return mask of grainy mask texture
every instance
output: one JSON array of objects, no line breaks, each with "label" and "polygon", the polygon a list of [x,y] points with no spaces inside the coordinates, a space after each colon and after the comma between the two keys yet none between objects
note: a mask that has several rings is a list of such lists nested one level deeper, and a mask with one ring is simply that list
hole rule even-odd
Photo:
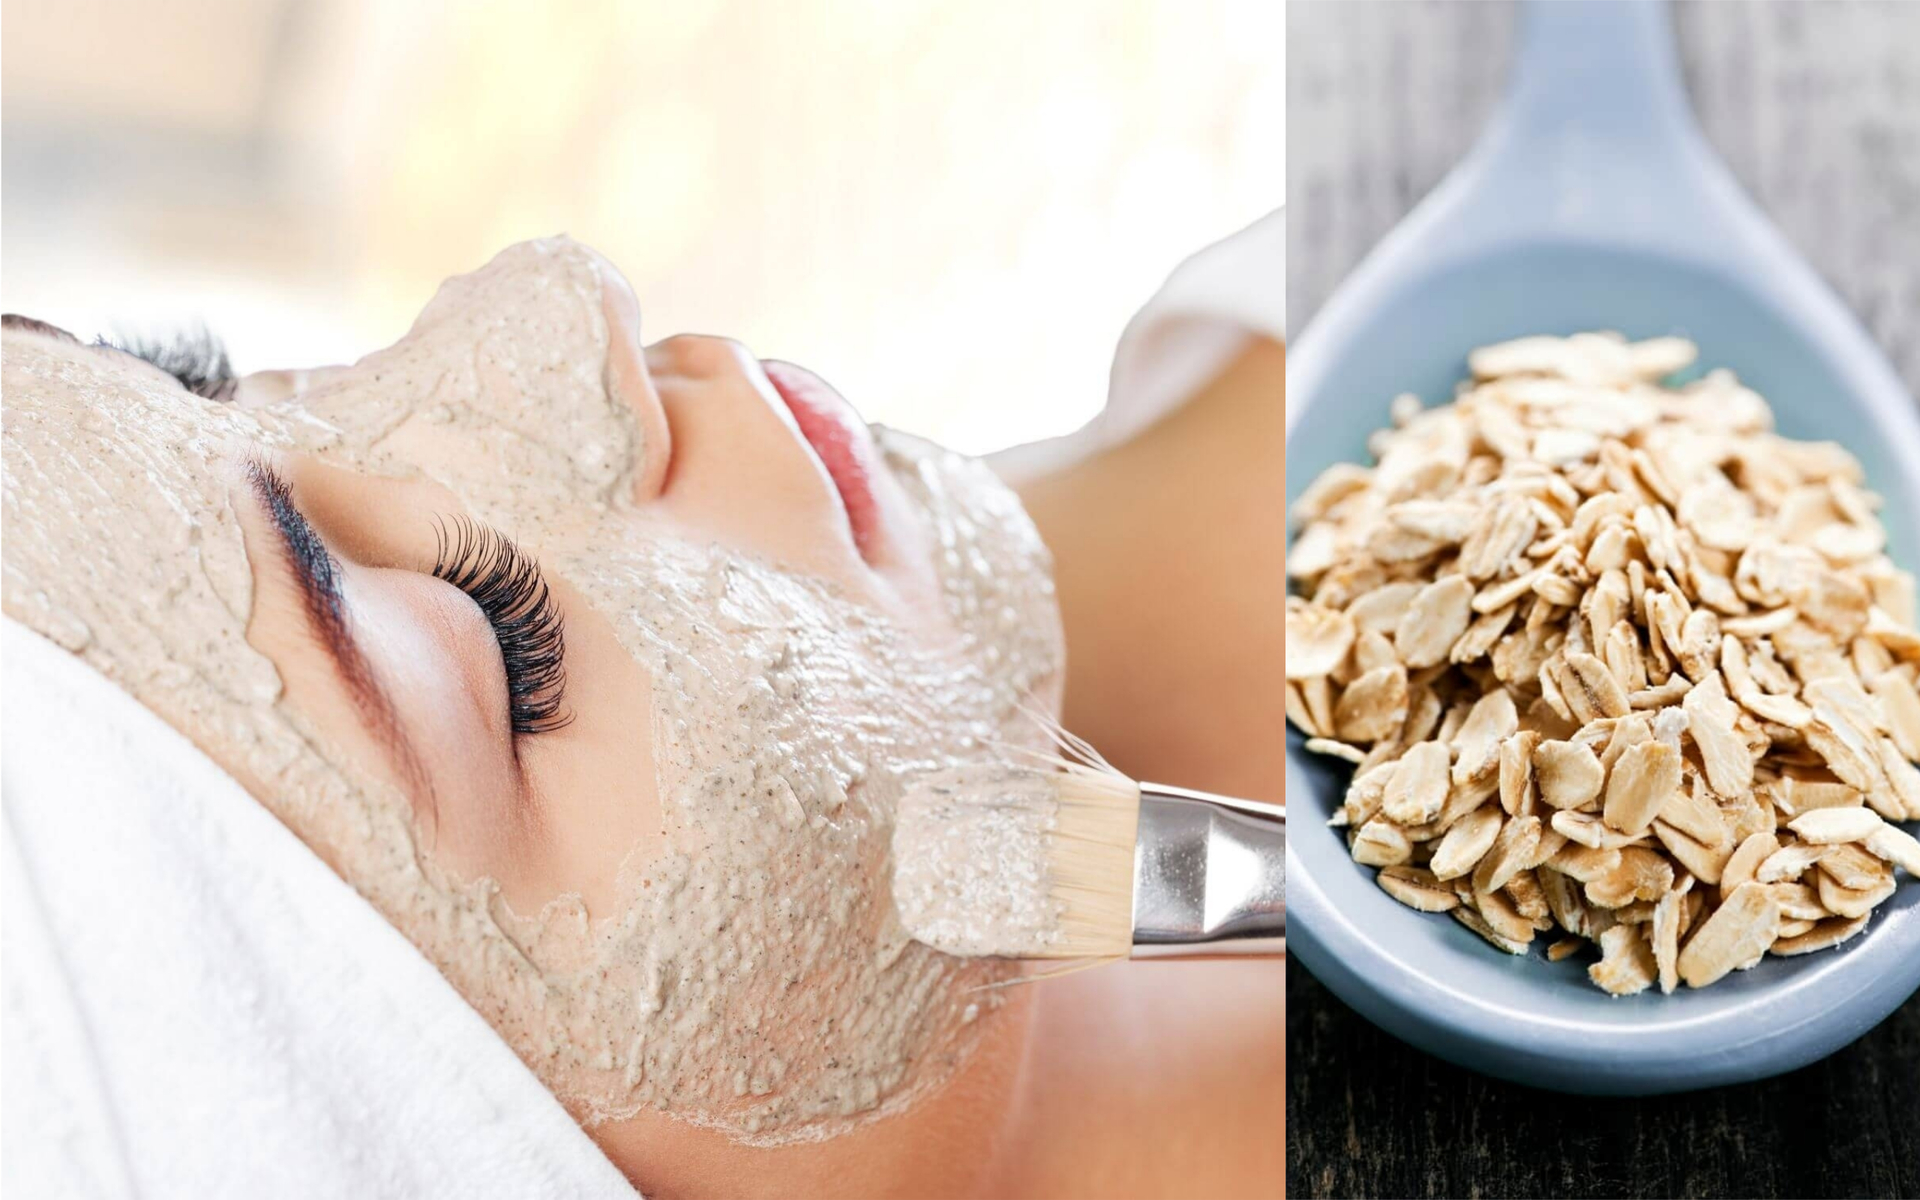
[{"label": "grainy mask texture", "polygon": [[1586,334],[1522,339],[1476,350],[1455,401],[1429,410],[1405,395],[1370,444],[1376,465],[1340,464],[1325,471],[1294,504],[1286,622],[1287,712],[1312,749],[1355,763],[1355,777],[1332,823],[1349,828],[1351,852],[1395,899],[1426,913],[1448,912],[1499,949],[1522,955],[1538,935],[1564,930],[1550,958],[1597,945],[1591,980],[1613,994],[1709,984],[1764,957],[1804,953],[1845,942],[1894,889],[1894,868],[1920,876],[1920,844],[1891,822],[1920,820],[1920,650],[1913,576],[1895,567],[1858,463],[1840,446],[1778,437],[1766,402],[1723,369],[1679,388],[1660,383],[1695,359],[1690,342]]}]

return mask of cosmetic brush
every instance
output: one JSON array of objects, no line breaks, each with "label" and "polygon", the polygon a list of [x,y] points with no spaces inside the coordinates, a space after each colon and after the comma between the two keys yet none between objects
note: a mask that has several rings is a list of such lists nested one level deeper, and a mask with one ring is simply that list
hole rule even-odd
[{"label": "cosmetic brush", "polygon": [[1236,957],[1285,953],[1285,807],[1133,780],[1106,763],[1090,746],[1048,723],[1061,754],[1016,751],[995,762],[963,766],[917,779],[903,793],[893,839],[895,905],[908,934],[950,954],[1021,958]]}]

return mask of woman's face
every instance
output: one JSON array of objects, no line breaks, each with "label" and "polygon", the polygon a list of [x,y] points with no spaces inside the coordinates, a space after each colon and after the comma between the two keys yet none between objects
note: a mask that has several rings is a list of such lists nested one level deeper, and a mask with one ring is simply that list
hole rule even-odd
[{"label": "woman's face", "polygon": [[861,1115],[896,1107],[951,1074],[993,1015],[997,967],[948,958],[909,941],[895,919],[887,882],[893,804],[905,778],[1034,737],[1022,707],[1055,708],[1062,650],[1045,553],[1013,497],[977,465],[892,433],[876,438],[821,380],[714,338],[674,338],[642,349],[636,299],[614,269],[591,251],[563,239],[519,245],[441,289],[403,341],[350,367],[246,377],[224,402],[201,398],[133,356],[13,330],[7,336],[5,611],[91,660],[211,753],[417,944],[573,1110],[589,1122],[652,1107],[764,1141],[820,1136]]}]

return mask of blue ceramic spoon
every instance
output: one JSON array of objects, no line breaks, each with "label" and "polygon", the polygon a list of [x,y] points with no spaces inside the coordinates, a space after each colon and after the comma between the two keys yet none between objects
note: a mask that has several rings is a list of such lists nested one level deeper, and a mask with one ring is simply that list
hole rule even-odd
[{"label": "blue ceramic spoon", "polygon": [[[1290,500],[1329,464],[1366,459],[1365,436],[1386,423],[1389,398],[1408,390],[1435,404],[1450,397],[1472,347],[1521,335],[1615,329],[1635,338],[1680,333],[1700,344],[1702,366],[1728,365],[1773,404],[1783,434],[1842,442],[1864,463],[1870,486],[1885,497],[1891,555],[1909,571],[1920,564],[1920,412],[1887,362],[1842,304],[1745,197],[1695,127],[1678,69],[1668,9],[1656,0],[1529,0],[1517,70],[1504,106],[1470,155],[1356,270],[1290,348],[1287,477]],[[1751,1080],[1804,1065],[1859,1037],[1920,987],[1920,882],[1905,878],[1865,931],[1840,949],[1762,963],[1705,989],[1612,998],[1585,980],[1585,957],[1548,964],[1538,943],[1529,957],[1507,957],[1449,918],[1419,914],[1385,896],[1324,820],[1340,802],[1349,773],[1303,751],[1289,732],[1288,800],[1297,817],[1287,860],[1292,953],[1347,1003],[1408,1042],[1468,1067],[1548,1089],[1599,1094],[1646,1094]]]}]

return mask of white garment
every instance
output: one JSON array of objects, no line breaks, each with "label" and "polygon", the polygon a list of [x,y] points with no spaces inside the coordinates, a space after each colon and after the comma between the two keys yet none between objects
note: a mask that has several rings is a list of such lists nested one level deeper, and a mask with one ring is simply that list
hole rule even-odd
[{"label": "white garment", "polygon": [[194,745],[81,660],[9,619],[0,622],[0,803],[5,890],[0,893],[0,1036],[7,1078],[0,1106],[0,1180],[8,1197],[626,1197],[635,1192],[530,1071],[411,944]]},{"label": "white garment", "polygon": [[1120,340],[1111,370],[1108,405],[1091,421],[1073,434],[1007,449],[989,458],[997,473],[1018,484],[1129,440],[1184,403],[1220,373],[1255,335],[1285,341],[1285,209],[1279,209],[1184,261],[1127,326]]}]

